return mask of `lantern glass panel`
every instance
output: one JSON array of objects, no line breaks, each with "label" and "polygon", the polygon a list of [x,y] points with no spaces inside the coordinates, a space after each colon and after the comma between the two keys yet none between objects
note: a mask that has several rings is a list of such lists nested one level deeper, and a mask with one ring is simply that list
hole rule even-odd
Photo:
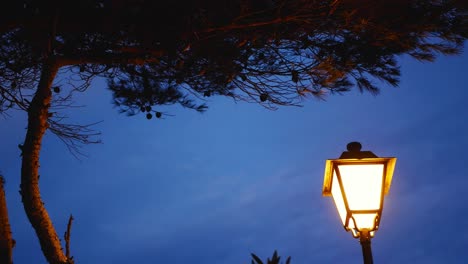
[{"label": "lantern glass panel", "polygon": [[339,183],[336,172],[334,170],[333,175],[331,190],[332,196],[334,200],[336,207],[338,211],[343,224],[344,226],[345,224],[347,211],[345,206],[344,201]]},{"label": "lantern glass panel", "polygon": [[[369,214],[353,214],[353,217],[356,222],[357,227],[355,227],[359,230],[361,230],[366,229],[371,230],[375,229],[375,221],[377,214],[378,213],[373,213]],[[354,227],[354,222],[351,227],[351,223],[349,227],[351,228]]]},{"label": "lantern glass panel", "polygon": [[[338,166],[344,190],[350,210],[378,210],[380,207],[382,197],[382,187],[384,171],[384,164],[359,164],[347,165],[343,164]],[[332,191],[333,193],[333,186]]]}]

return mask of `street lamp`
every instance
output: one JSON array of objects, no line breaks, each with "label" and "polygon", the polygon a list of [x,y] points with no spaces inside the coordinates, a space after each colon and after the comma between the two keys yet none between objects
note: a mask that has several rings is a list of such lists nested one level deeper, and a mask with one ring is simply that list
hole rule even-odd
[{"label": "street lamp", "polygon": [[361,144],[358,142],[352,142],[347,145],[347,151],[343,152],[339,159],[331,159],[326,161],[323,190],[323,196],[332,196],[344,227],[346,231],[351,231],[353,236],[359,239],[362,246],[363,257],[365,264],[372,264],[371,239],[378,228],[380,223],[384,201],[384,197],[389,191],[396,160],[394,157],[378,157],[370,151],[361,151]]}]

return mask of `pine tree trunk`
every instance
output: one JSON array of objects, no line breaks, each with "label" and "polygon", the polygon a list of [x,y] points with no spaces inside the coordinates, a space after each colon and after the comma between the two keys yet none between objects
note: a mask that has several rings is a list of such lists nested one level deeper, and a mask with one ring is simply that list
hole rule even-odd
[{"label": "pine tree trunk", "polygon": [[11,230],[9,222],[5,193],[4,188],[4,179],[0,174],[0,263],[8,264],[12,264],[12,253],[14,245],[14,241],[12,238]]},{"label": "pine tree trunk", "polygon": [[20,184],[23,205],[29,220],[35,230],[41,246],[42,251],[48,262],[52,264],[58,264],[67,263],[67,259],[62,249],[60,240],[45,207],[40,195],[39,182],[39,161],[42,139],[48,127],[48,111],[50,107],[51,99],[51,86],[60,66],[52,56],[44,64],[37,90],[28,110],[28,122],[27,131],[22,150],[21,186]]}]

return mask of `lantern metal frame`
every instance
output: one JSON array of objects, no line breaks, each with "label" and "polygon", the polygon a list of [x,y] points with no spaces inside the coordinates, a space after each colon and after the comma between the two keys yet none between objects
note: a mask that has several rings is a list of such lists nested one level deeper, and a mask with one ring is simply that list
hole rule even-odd
[{"label": "lantern metal frame", "polygon": [[[374,227],[368,230],[372,237],[379,226],[384,204],[384,197],[389,191],[396,161],[396,158],[392,157],[387,157],[377,158],[372,157],[370,158],[360,158],[334,159],[326,160],[323,190],[322,191],[323,196],[332,196],[331,189],[332,191],[333,172],[336,172],[337,180],[339,184],[339,189],[341,193],[346,211],[345,223],[343,224],[346,231],[352,231],[353,237],[358,238],[359,236],[359,231],[354,229],[349,228],[349,221],[353,221],[355,227],[357,228],[358,226],[353,216],[355,214],[368,214],[375,213],[376,215]],[[382,164],[383,166],[382,184],[380,197],[379,208],[374,210],[350,210],[347,196],[344,190],[341,174],[339,169],[339,165],[374,165],[377,164]]]}]

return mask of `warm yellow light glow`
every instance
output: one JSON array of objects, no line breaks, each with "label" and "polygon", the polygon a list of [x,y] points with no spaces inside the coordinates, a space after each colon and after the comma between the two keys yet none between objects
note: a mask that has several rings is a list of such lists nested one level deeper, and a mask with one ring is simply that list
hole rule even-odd
[{"label": "warm yellow light glow", "polygon": [[382,187],[384,164],[367,164],[357,165],[338,165],[344,190],[350,210],[378,210],[380,206],[382,191]]},{"label": "warm yellow light glow", "polygon": [[377,215],[376,213],[371,213],[373,214],[353,214],[353,216],[356,222],[357,226],[358,227],[354,227],[354,223],[349,225],[350,228],[355,228],[359,230],[361,230],[366,229],[371,230],[375,228],[375,219]]},{"label": "warm yellow light glow", "polygon": [[333,173],[332,188],[331,190],[333,199],[334,199],[335,204],[338,211],[343,224],[344,225],[345,225],[346,217],[347,210],[346,209],[342,195],[337,177],[335,170]]},{"label": "warm yellow light glow", "polygon": [[[365,229],[374,230],[377,213],[354,212],[357,211],[380,210],[384,171],[384,164],[342,164],[337,165],[341,178],[342,188],[339,183],[337,171],[333,170],[331,193],[342,222],[347,228],[360,230]],[[347,209],[342,194],[341,187],[347,200],[349,210],[354,221],[351,218],[346,225]]]}]

